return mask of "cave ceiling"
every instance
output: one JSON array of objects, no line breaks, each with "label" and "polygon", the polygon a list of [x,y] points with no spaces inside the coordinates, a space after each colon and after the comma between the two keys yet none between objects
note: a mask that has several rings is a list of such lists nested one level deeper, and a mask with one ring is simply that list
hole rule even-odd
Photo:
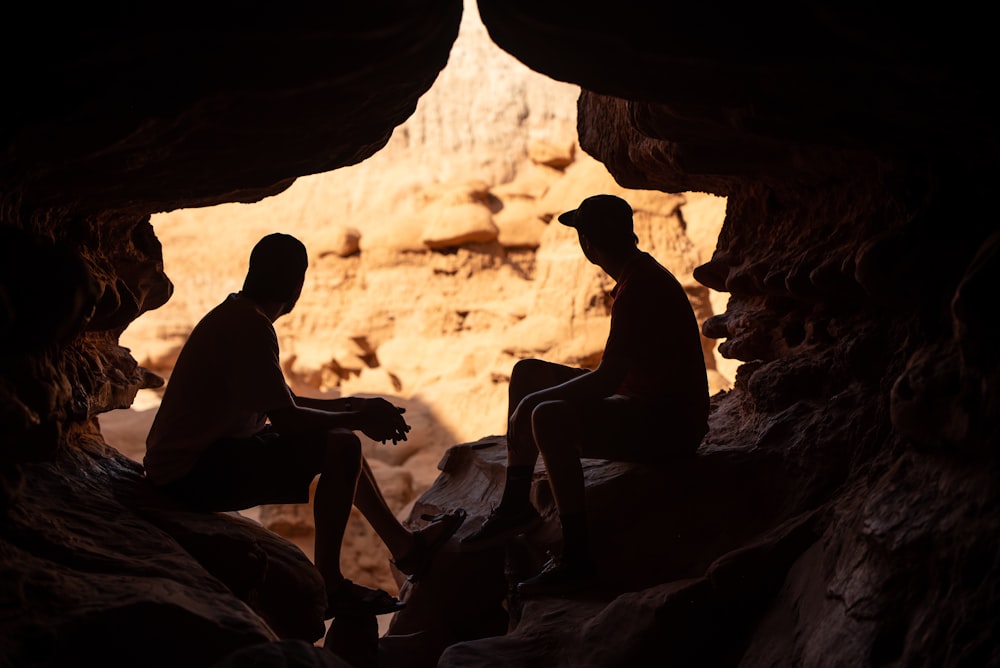
[{"label": "cave ceiling", "polygon": [[[44,209],[137,214],[231,201],[254,201],[286,188],[296,177],[358,163],[380,149],[445,66],[463,9],[461,0],[290,5],[221,3],[192,7],[108,3],[52,9],[42,4],[21,5],[8,14],[17,34],[3,46],[7,74],[0,168],[6,185],[3,218],[16,221]],[[580,140],[625,186],[726,193],[736,179],[807,179],[853,165],[858,154],[933,160],[961,153],[966,161],[989,163],[996,150],[995,125],[984,102],[990,90],[981,84],[991,64],[984,23],[966,15],[910,6],[905,11],[802,2],[771,9],[736,4],[726,7],[693,3],[615,3],[613,14],[602,4],[482,0],[477,7],[494,41],[535,70],[582,87]]]},{"label": "cave ceiling", "polygon": [[21,34],[3,47],[9,73],[0,165],[8,196],[22,215],[40,208],[71,209],[77,212],[119,211],[136,214],[234,201],[252,202],[285,189],[296,177],[358,163],[385,146],[394,128],[408,118],[445,63],[459,27],[461,0],[434,0],[427,2],[321,3],[280,5],[272,3],[222,3],[169,5],[104,3],[64,7],[58,13],[43,5],[22,6],[13,12]]}]

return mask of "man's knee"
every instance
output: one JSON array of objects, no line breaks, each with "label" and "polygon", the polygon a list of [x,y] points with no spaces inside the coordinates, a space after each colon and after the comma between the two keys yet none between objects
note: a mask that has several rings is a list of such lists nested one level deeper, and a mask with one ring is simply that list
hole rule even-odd
[{"label": "man's knee", "polygon": [[555,363],[533,358],[519,360],[515,364],[511,373],[510,386],[515,393],[526,394],[562,383],[585,372],[582,370]]},{"label": "man's knee", "polygon": [[523,359],[516,362],[513,367],[511,372],[510,383],[511,388],[526,386],[532,386],[536,384],[535,380],[540,374],[540,370],[545,362],[535,359]]},{"label": "man's knee", "polygon": [[580,428],[578,417],[569,403],[562,401],[547,401],[537,405],[532,414],[532,425],[536,443],[540,450],[555,444],[574,441]]},{"label": "man's knee", "polygon": [[324,461],[327,468],[333,467],[346,472],[360,471],[362,458],[362,446],[360,438],[352,431],[341,429],[332,429],[323,433]]},{"label": "man's knee", "polygon": [[511,380],[523,377],[530,378],[551,376],[559,370],[570,368],[559,364],[535,358],[526,358],[516,362],[512,370]]}]

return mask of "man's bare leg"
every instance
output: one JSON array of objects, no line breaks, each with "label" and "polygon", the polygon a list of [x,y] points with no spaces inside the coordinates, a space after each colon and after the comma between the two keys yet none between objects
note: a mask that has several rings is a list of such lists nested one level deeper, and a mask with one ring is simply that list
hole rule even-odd
[{"label": "man's bare leg", "polygon": [[580,426],[575,422],[576,417],[565,402],[553,401],[540,404],[532,414],[533,435],[544,461],[550,486],[560,515],[565,515],[585,512],[585,497],[583,471],[578,447]]},{"label": "man's bare leg", "polygon": [[413,547],[413,534],[401,524],[390,508],[379,487],[368,462],[362,456],[361,463],[361,472],[353,502],[372,526],[375,531],[386,545],[393,556],[398,557],[404,554]]},{"label": "man's bare leg", "polygon": [[518,584],[517,592],[524,596],[572,591],[592,581],[594,570],[591,562],[585,501],[585,490],[583,472],[578,444],[583,437],[578,416],[565,401],[552,401],[539,404],[532,414],[533,435],[545,463],[549,481],[559,514],[563,540],[560,557],[549,561],[539,574]]},{"label": "man's bare leg", "polygon": [[[558,385],[584,373],[584,370],[536,359],[526,359],[516,363],[512,371],[508,391],[508,426],[513,413],[523,398],[534,392]],[[530,423],[525,423],[527,427],[520,433],[507,432],[508,466],[527,466],[534,467],[539,454]]]},{"label": "man's bare leg", "polygon": [[517,425],[512,422],[511,417],[524,398],[537,391],[560,384],[583,373],[583,370],[535,359],[526,359],[516,363],[512,372],[508,392],[507,466],[504,487],[500,502],[480,528],[462,539],[463,545],[488,547],[504,540],[513,534],[526,530],[540,518],[530,501],[530,493],[534,469],[539,453],[532,427],[531,420],[519,419]]},{"label": "man's bare leg", "polygon": [[340,564],[340,555],[343,539],[353,502],[362,464],[361,445],[359,438],[349,430],[335,430],[326,434],[325,455],[323,466],[316,488],[313,507],[315,529],[314,548],[314,561],[327,586],[328,593],[336,589],[343,580]]},{"label": "man's bare leg", "polygon": [[453,535],[464,520],[464,511],[457,513],[445,513],[440,520],[432,523],[416,532],[410,530],[403,526],[392,511],[382,493],[367,461],[362,456],[361,471],[354,500],[356,505],[388,548],[396,565],[402,572],[419,576],[421,570],[427,567],[434,552]]}]

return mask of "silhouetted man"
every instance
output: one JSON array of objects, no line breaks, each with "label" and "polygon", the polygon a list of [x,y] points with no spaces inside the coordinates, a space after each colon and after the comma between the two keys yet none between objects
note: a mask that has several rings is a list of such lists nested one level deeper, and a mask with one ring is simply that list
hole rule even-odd
[{"label": "silhouetted man", "polygon": [[572,591],[591,582],[596,574],[589,550],[582,457],[629,461],[664,466],[673,458],[692,455],[706,432],[709,403],[706,373],[697,322],[685,292],[673,275],[639,247],[633,229],[633,210],[625,200],[608,194],[586,198],[577,209],[559,215],[559,222],[576,229],[584,256],[615,279],[609,334],[599,366],[591,372],[534,359],[519,361],[514,367],[509,385],[508,462],[503,498],[481,527],[461,541],[467,548],[495,546],[530,529],[540,518],[529,497],[535,463],[541,453],[559,514],[563,535],[562,553],[548,562],[540,574],[518,584],[518,592],[525,596]]},{"label": "silhouetted man", "polygon": [[464,512],[446,514],[417,533],[403,527],[388,506],[367,463],[355,429],[380,442],[406,440],[409,429],[400,408],[381,398],[314,399],[295,396],[284,380],[273,322],[293,309],[301,293],[308,262],[305,246],[292,236],[275,233],[262,238],[253,249],[243,289],[210,311],[193,329],[176,362],[149,433],[144,463],[149,479],[166,494],[203,512],[240,510],[263,504],[308,503],[311,483],[319,474],[313,506],[315,526],[315,563],[326,584],[329,606],[326,616],[386,614],[402,607],[403,603],[383,590],[365,587],[345,579],[340,568],[340,549],[353,502],[386,544],[399,570],[418,577],[427,566],[434,550],[452,535],[464,519]]}]

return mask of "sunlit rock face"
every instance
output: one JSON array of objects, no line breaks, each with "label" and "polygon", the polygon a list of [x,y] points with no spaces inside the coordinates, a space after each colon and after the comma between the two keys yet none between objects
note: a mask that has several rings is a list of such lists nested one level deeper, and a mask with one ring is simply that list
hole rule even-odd
[{"label": "sunlit rock face", "polygon": [[[990,665],[998,658],[997,362],[993,297],[998,269],[996,223],[983,205],[997,174],[995,123],[984,102],[990,76],[985,22],[916,9],[887,16],[813,4],[773,16],[755,6],[718,15],[696,5],[642,11],[621,3],[610,16],[585,3],[568,12],[537,3],[482,0],[481,15],[495,42],[541,73],[580,85],[579,142],[627,187],[716,193],[728,197],[727,218],[713,258],[694,273],[704,285],[731,293],[728,309],[703,326],[741,366],[734,389],[714,396],[710,432],[691,468],[658,474],[605,464],[587,469],[598,539],[647,546],[647,550],[598,550],[614,587],[593,596],[502,605],[502,568],[529,572],[557,540],[554,521],[521,552],[455,560],[448,577],[417,587],[382,648],[387,660],[462,666],[531,662],[548,665]],[[298,176],[352,164],[377,152],[443,67],[458,26],[460,2],[393,2],[372,9],[214,13],[108,15],[22,10],[21,41],[5,42],[5,62],[34,61],[9,79],[3,129],[0,273],[0,434],[3,463],[2,599],[6,610],[0,650],[14,665],[56,665],[68,656],[128,664],[143,629],[156,628],[170,655],[151,649],[145,665],[209,665],[240,650],[287,665],[337,665],[331,654],[311,651],[319,612],[293,626],[280,621],[316,594],[316,582],[302,574],[295,604],[267,598],[258,563],[223,585],[177,515],[139,515],[139,472],[99,444],[92,418],[160,382],[116,346],[118,332],[140,314],[163,304],[172,292],[147,216],[156,211],[228,201],[253,201],[283,189]],[[476,519],[486,512],[502,477],[502,441],[456,447],[417,510],[464,505]],[[302,562],[294,547],[267,544],[285,565]],[[432,618],[436,623],[421,655],[412,639]],[[551,519],[553,507],[539,476],[534,497]],[[235,544],[252,543],[260,528],[235,528]],[[137,537],[128,543],[111,539],[117,529]],[[472,601],[479,616],[456,614]]]}]

